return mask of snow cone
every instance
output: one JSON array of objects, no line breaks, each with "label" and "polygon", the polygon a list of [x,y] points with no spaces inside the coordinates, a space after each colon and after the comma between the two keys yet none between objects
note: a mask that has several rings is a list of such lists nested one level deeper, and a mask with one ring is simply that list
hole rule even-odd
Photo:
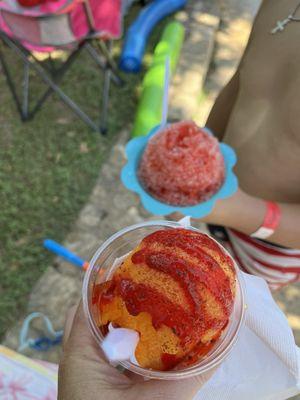
[{"label": "snow cone", "polygon": [[163,130],[154,135],[149,141],[141,159],[138,171],[138,176],[142,185],[149,194],[160,201],[175,206],[191,206],[206,201],[219,190],[223,183],[225,178],[225,169],[224,160],[220,149],[218,140],[204,130],[200,128],[192,121],[185,121],[169,125]]},{"label": "snow cone", "polygon": [[234,262],[230,256],[215,240],[193,228],[184,229],[177,223],[165,221],[152,221],[126,228],[116,234],[101,246],[93,258],[86,275],[83,290],[83,301],[90,328],[97,341],[101,343],[108,333],[110,323],[115,328],[127,328],[138,333],[139,339],[135,352],[135,362],[127,361],[119,363],[124,367],[136,373],[150,378],[163,379],[178,379],[199,374],[216,367],[228,353],[236,339],[243,319],[243,295],[239,273]]}]

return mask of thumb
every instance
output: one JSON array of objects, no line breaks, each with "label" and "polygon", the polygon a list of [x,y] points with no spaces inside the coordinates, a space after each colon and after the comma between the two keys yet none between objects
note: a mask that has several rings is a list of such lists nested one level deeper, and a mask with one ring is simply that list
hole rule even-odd
[{"label": "thumb", "polygon": [[67,312],[64,328],[63,343],[62,342],[63,349],[64,349],[69,338],[73,324],[75,316],[76,313],[80,303],[78,301],[78,304],[71,307]]},{"label": "thumb", "polygon": [[96,341],[92,335],[89,329],[87,320],[84,311],[82,301],[80,301],[78,305],[70,309],[68,313],[65,325],[64,338],[63,337],[64,352],[75,354],[80,353],[81,356],[85,356],[94,358],[95,353],[99,359],[105,360],[103,353],[100,346]]}]

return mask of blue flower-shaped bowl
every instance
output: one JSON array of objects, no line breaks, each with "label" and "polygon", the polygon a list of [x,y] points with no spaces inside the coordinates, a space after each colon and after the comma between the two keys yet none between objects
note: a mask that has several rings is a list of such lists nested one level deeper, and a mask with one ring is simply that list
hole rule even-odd
[{"label": "blue flower-shaped bowl", "polygon": [[[148,135],[131,139],[126,146],[127,163],[123,168],[121,172],[121,180],[126,188],[138,194],[145,209],[155,215],[166,215],[175,212],[179,212],[184,215],[196,218],[201,218],[209,214],[212,210],[216,201],[222,199],[229,197],[237,191],[238,185],[238,181],[232,169],[235,164],[237,159],[234,150],[226,144],[220,142],[220,149],[224,158],[225,166],[225,181],[219,190],[208,200],[193,206],[187,206],[183,207],[179,206],[175,206],[163,203],[153,197],[147,192],[145,190],[139,181],[137,174],[140,159],[150,138],[157,133],[161,126],[159,126],[152,129]],[[208,133],[213,134],[206,127],[205,129]]]}]

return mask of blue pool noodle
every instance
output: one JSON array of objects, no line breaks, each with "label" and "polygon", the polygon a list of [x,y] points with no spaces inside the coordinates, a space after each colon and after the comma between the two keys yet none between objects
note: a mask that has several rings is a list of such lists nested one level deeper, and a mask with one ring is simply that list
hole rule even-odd
[{"label": "blue pool noodle", "polygon": [[155,0],[142,10],[137,18],[128,30],[121,55],[119,66],[123,71],[137,73],[141,68],[142,60],[147,42],[148,37],[155,25],[161,20],[167,16],[184,7],[188,0]]}]

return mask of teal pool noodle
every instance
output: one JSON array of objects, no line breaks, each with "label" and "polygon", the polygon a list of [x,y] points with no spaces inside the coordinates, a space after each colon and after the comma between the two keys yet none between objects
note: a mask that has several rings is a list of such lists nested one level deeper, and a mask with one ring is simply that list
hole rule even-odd
[{"label": "teal pool noodle", "polygon": [[142,85],[142,91],[141,96],[137,110],[134,125],[132,132],[133,137],[146,135],[152,128],[160,124],[162,115],[162,107],[165,75],[166,59],[168,57],[170,58],[171,74],[175,71],[178,61],[184,37],[184,26],[180,23],[175,21],[168,24],[164,30],[161,38],[154,51],[153,61],[151,66],[145,75]]}]

